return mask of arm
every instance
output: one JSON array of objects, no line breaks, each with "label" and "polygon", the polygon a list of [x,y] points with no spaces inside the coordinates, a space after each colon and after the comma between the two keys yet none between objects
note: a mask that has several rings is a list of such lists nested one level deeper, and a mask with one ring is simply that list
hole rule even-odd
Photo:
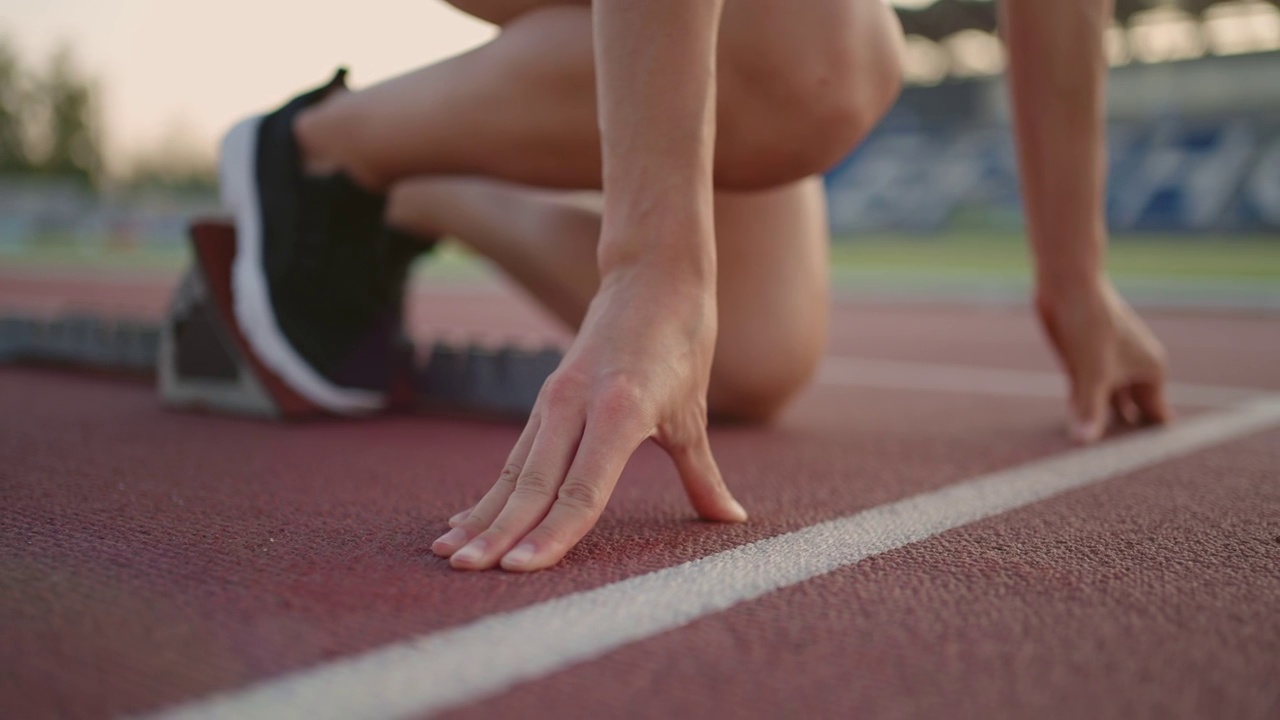
[{"label": "arm", "polygon": [[1009,78],[1024,207],[1035,264],[1036,305],[1044,327],[1068,375],[1071,387],[1072,436],[1082,444],[1098,439],[1105,432],[1109,410],[1128,422],[1165,422],[1172,416],[1163,396],[1165,353],[1157,340],[1112,287],[1105,272],[1106,233],[1104,198],[1106,177],[1105,88],[1107,69],[1103,41],[1112,13],[1112,0],[1003,0],[1000,21],[1010,58]]},{"label": "arm", "polygon": [[716,336],[715,257],[712,197],[712,164],[714,147],[715,45],[722,0],[597,0],[594,9],[596,61],[605,202],[598,256],[601,281],[578,334],[557,371],[547,380],[499,481],[470,513],[433,547],[457,568],[531,571],[553,566],[595,525],[630,456],[645,439],[654,439],[672,457],[693,507],[707,520],[744,521],[747,514],[727,490],[711,452],[707,434],[707,391]]},{"label": "arm", "polygon": [[1042,0],[1004,0],[1001,23],[1010,58],[1009,78],[1019,155],[1023,201],[1036,265],[1037,287],[1044,293],[1070,292],[1090,287],[1103,277],[1106,236],[1103,204],[1106,172],[1105,118],[1105,89],[1107,66],[1103,49],[1103,34],[1112,16],[1111,0],[1074,0],[1070,2],[1046,2]]},{"label": "arm", "polygon": [[715,254],[712,208],[712,166],[715,132],[715,46],[723,0],[597,0],[594,13],[597,81],[605,195],[604,220],[599,257],[602,278],[619,268],[653,260],[655,255],[669,261],[677,272],[688,273],[687,282],[714,286]]}]

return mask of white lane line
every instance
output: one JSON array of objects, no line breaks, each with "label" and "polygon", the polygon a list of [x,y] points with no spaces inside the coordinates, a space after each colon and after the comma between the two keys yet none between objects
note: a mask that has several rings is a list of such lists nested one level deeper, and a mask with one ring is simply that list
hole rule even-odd
[{"label": "white lane line", "polygon": [[[817,382],[830,385],[1025,397],[1065,398],[1067,390],[1065,376],[1060,373],[991,368],[950,364],[828,356],[820,367]],[[1173,383],[1168,386],[1169,399],[1176,405],[1211,408],[1233,406],[1242,402],[1272,394],[1273,391],[1240,387]]]},{"label": "white lane line", "polygon": [[1167,429],[1149,431],[981,477],[634,578],[483,619],[455,629],[404,641],[174,708],[151,716],[168,720],[218,718],[392,718],[417,717],[474,702],[759,597],[896,548],[1087,485],[1280,425],[1280,399],[1270,398],[1182,422]]}]

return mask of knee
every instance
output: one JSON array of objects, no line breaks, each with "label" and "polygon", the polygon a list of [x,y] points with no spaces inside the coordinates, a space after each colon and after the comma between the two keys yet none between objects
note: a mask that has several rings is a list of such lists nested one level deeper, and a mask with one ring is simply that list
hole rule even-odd
[{"label": "knee", "polygon": [[825,172],[845,158],[871,132],[897,101],[902,87],[901,35],[896,17],[885,3],[876,2],[892,20],[892,30],[855,36],[846,32],[828,48],[819,68],[805,68],[796,83],[802,94],[796,101],[813,108],[806,121],[814,138],[811,159],[813,166],[807,169],[809,175]]},{"label": "knee", "polygon": [[822,353],[821,345],[816,343],[813,348],[795,348],[779,357],[773,353],[767,360],[760,358],[718,358],[714,367],[708,397],[710,414],[715,420],[740,423],[763,424],[773,421],[812,379],[817,369]]},{"label": "knee", "polygon": [[737,190],[769,187],[829,170],[857,146],[896,102],[902,85],[901,32],[896,16],[882,1],[844,3],[860,7],[846,26],[838,25],[812,38],[802,49],[790,48],[784,57],[772,61],[750,60],[737,64],[736,81],[742,108],[723,108],[730,115],[721,123],[727,139],[736,142],[731,161],[716,168],[721,186]]}]

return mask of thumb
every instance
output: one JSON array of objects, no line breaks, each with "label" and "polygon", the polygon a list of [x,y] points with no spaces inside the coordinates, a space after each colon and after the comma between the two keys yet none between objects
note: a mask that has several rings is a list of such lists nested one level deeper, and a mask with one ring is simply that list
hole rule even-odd
[{"label": "thumb", "polygon": [[689,499],[701,518],[721,522],[745,522],[748,518],[747,513],[740,503],[732,496],[725,483],[712,454],[705,429],[702,429],[691,443],[667,448],[676,466]]},{"label": "thumb", "polygon": [[1090,377],[1081,377],[1073,380],[1071,403],[1073,416],[1070,432],[1071,438],[1076,444],[1086,445],[1099,441],[1105,432],[1108,414],[1109,400],[1109,388],[1105,376],[1101,373]]}]

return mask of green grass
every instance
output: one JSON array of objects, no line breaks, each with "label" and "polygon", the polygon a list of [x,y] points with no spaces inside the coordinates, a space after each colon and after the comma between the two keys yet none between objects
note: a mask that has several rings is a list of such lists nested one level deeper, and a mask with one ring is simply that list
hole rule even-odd
[{"label": "green grass", "polygon": [[[837,274],[875,272],[918,274],[955,277],[974,276],[1000,277],[1026,276],[1029,269],[1029,254],[1021,236],[1006,234],[953,233],[948,235],[911,237],[880,235],[836,239],[831,248],[833,270]],[[1117,278],[1243,281],[1253,283],[1280,282],[1280,237],[1211,237],[1135,235],[1114,237],[1108,255],[1108,267]]]},{"label": "green grass", "polygon": [[[833,278],[839,283],[864,283],[870,278],[924,288],[933,283],[951,286],[968,283],[1007,284],[1024,282],[1029,276],[1028,251],[1020,235],[958,232],[935,236],[872,235],[835,239],[831,248]],[[1280,237],[1204,237],[1168,235],[1114,237],[1109,254],[1109,266],[1116,279],[1145,283],[1238,286],[1280,291]],[[124,248],[66,238],[49,238],[18,251],[0,246],[0,268],[37,271],[58,270],[172,274],[190,263],[185,243]],[[446,244],[418,269],[421,277],[459,282],[478,281],[491,275],[483,262],[455,244]]]},{"label": "green grass", "polygon": [[[191,259],[189,247],[184,243],[145,246],[129,248],[57,240],[37,243],[20,251],[0,249],[0,268],[23,271],[118,272],[137,274],[172,275],[189,266]],[[464,281],[486,277],[487,271],[481,261],[455,244],[445,243],[433,254],[429,262],[420,263],[418,272],[419,276],[456,281]]]},{"label": "green grass", "polygon": [[145,272],[149,271],[172,272],[186,266],[191,255],[185,246],[136,248],[129,249],[82,246],[67,244],[52,244],[44,246],[16,251],[9,249],[0,249],[0,268],[19,270],[66,270],[110,271],[117,270]]}]

